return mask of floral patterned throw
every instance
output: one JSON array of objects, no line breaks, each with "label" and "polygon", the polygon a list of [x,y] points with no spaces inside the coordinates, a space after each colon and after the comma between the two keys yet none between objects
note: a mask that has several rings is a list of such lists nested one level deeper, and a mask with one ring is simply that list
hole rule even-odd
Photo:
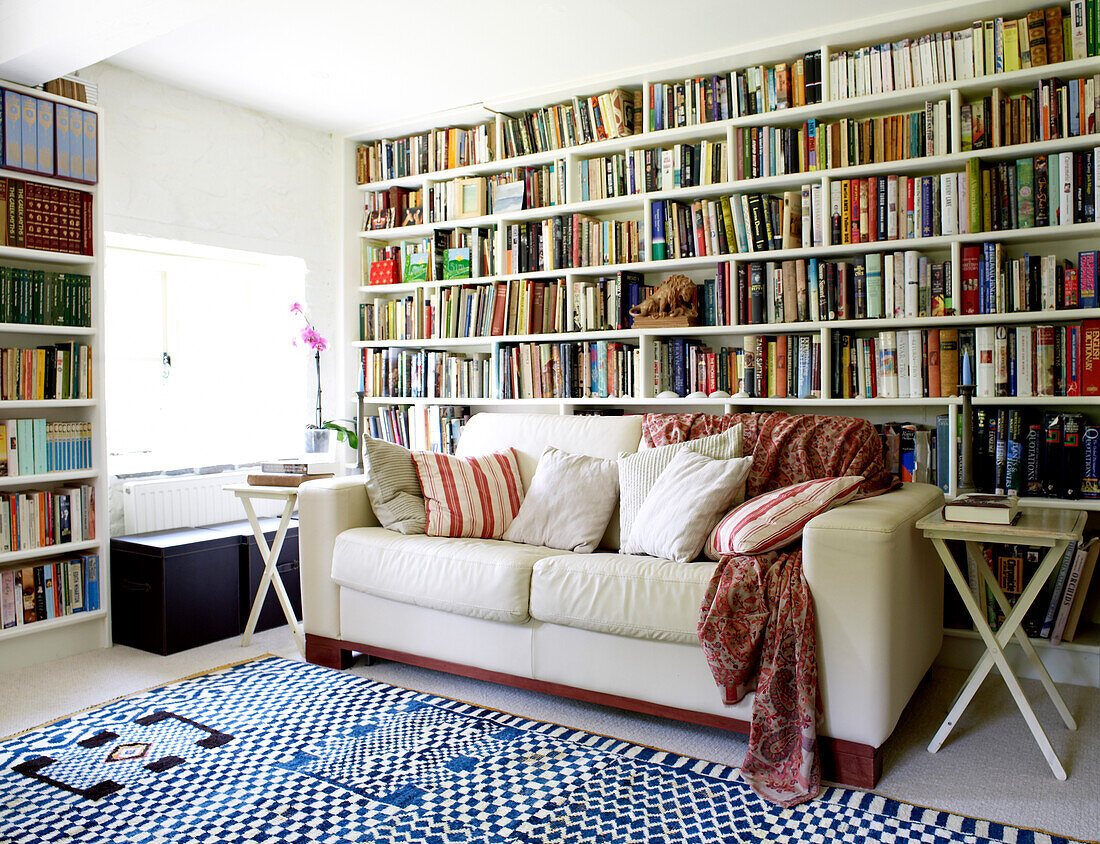
[{"label": "floral patterned throw", "polygon": [[[802,571],[802,550],[794,547],[759,555],[731,555],[720,559],[700,610],[699,639],[709,666],[728,703],[736,703],[755,688],[748,748],[741,775],[758,795],[787,807],[815,798],[820,789],[821,778],[816,729],[821,713],[817,682],[814,603]],[[680,442],[720,432],[740,422],[743,427],[743,453],[754,458],[747,484],[746,498],[815,478],[864,475],[861,497],[881,494],[897,483],[885,470],[881,440],[870,421],[851,418],[778,413],[645,415],[642,438],[651,446]]]}]

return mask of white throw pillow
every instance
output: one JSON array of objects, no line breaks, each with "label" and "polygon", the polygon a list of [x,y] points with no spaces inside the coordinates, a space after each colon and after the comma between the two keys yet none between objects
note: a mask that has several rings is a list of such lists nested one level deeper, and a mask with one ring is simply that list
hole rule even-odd
[{"label": "white throw pillow", "polygon": [[689,450],[714,459],[728,459],[742,457],[742,425],[738,424],[721,433],[681,443],[676,443],[647,449],[630,454],[621,454],[618,460],[620,500],[620,535],[623,542],[629,537],[638,512],[651,489],[662,472],[679,452]]},{"label": "white throw pillow", "polygon": [[691,562],[696,559],[713,527],[731,505],[739,491],[743,489],[752,461],[751,457],[717,460],[685,450],[676,454],[653,486],[638,513],[631,532],[621,551],[628,554],[644,554],[681,563]]},{"label": "white throw pillow", "polygon": [[618,502],[618,461],[565,452],[548,446],[541,457],[518,514],[502,538],[509,541],[586,553],[597,547]]}]

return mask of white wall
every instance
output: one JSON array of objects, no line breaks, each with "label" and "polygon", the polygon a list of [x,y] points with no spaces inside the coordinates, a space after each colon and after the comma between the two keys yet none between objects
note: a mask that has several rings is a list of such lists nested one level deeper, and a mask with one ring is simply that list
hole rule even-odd
[{"label": "white wall", "polygon": [[[103,62],[80,71],[80,76],[99,85],[99,104],[102,108],[100,170],[105,231],[170,239],[226,248],[303,258],[307,267],[305,307],[332,349],[322,356],[326,419],[349,414],[337,401],[341,368],[339,265],[340,256],[338,144],[332,135],[179,89]],[[302,385],[302,427],[311,420],[316,398],[312,378]],[[111,506],[113,534],[116,530],[115,506]]]}]

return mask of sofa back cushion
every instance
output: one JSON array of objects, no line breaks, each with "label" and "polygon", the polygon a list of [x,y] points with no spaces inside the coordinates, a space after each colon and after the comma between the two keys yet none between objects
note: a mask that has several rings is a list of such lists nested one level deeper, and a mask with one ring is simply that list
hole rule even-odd
[{"label": "sofa back cushion", "polygon": [[[614,459],[622,452],[632,453],[637,450],[641,437],[641,415],[615,417],[595,416],[565,416],[557,414],[490,413],[474,414],[465,426],[456,450],[458,456],[482,455],[507,448],[515,449],[525,491],[529,487],[541,456],[548,447],[599,458]],[[599,547],[619,550],[619,519],[617,511],[612,515]]]}]

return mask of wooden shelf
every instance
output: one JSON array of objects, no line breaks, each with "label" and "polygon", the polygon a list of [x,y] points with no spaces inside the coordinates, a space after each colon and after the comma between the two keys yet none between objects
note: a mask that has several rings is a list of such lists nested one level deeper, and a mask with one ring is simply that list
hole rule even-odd
[{"label": "wooden shelf", "polygon": [[[93,611],[81,612],[0,630],[0,640],[44,632],[52,629],[74,625],[86,622],[104,619],[107,613],[106,609],[101,608]],[[100,600],[102,604],[102,595],[103,583],[100,584],[101,593]]]}]

